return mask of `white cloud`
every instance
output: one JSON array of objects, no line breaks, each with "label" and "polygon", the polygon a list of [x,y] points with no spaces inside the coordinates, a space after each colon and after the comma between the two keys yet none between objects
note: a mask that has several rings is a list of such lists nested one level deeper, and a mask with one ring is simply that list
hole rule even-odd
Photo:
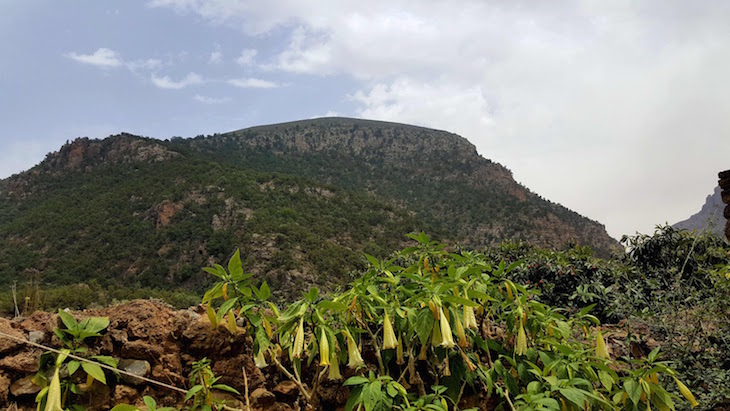
[{"label": "white cloud", "polygon": [[178,81],[174,81],[168,76],[159,77],[154,74],[155,73],[151,74],[151,80],[155,86],[165,89],[174,89],[176,90],[184,88],[188,86],[201,84],[205,81],[201,76],[192,72],[182,79]]},{"label": "white cloud", "polygon": [[220,45],[216,44],[213,51],[211,53],[208,60],[209,64],[219,64],[222,62],[223,58],[223,54]]},{"label": "white cloud", "polygon": [[372,0],[363,8],[361,3],[330,0],[311,1],[153,0],[149,6],[174,8],[178,13],[194,13],[213,23],[236,27],[249,35],[289,33],[285,43],[266,67],[294,74],[344,76],[358,81],[355,92],[349,91],[360,116],[420,124],[455,131],[475,143],[480,153],[511,168],[519,181],[543,196],[607,224],[608,231],[615,236],[640,230],[648,233],[657,222],[682,220],[697,210],[721,169],[727,168],[726,153],[730,152],[730,94],[725,83],[730,67],[730,2],[687,2],[679,0],[634,2],[557,2],[457,0],[451,2],[392,0]]},{"label": "white cloud", "polygon": [[163,65],[162,61],[158,59],[148,59],[144,60],[136,60],[129,62],[124,63],[130,71],[135,72],[142,69],[147,70],[153,70],[161,68]]},{"label": "white cloud", "polygon": [[104,68],[112,68],[121,66],[123,63],[121,58],[117,52],[113,50],[105,48],[100,48],[91,54],[78,54],[74,52],[68,53],[66,56],[78,62]]},{"label": "white cloud", "polygon": [[226,82],[232,85],[241,88],[263,88],[261,89],[276,88],[280,85],[271,81],[255,78],[241,78],[237,79],[231,79]]},{"label": "white cloud", "polygon": [[198,95],[200,94],[196,94],[194,98],[195,100],[204,104],[212,105],[217,104],[221,104],[230,102],[233,100],[229,97],[224,97],[220,98]]},{"label": "white cloud", "polygon": [[253,64],[256,56],[259,52],[255,49],[244,49],[241,54],[236,60],[237,63],[242,66],[249,66]]}]

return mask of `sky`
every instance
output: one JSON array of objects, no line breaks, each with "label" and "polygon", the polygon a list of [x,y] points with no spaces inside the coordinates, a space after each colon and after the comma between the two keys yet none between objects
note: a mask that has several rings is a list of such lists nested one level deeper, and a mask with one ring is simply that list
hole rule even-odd
[{"label": "sky", "polygon": [[69,140],[83,136],[102,138],[122,131],[157,138],[219,133],[263,124],[334,115],[401,122],[456,132],[474,143],[480,155],[510,168],[516,180],[541,196],[606,225],[610,236],[652,232],[656,224],[680,222],[698,211],[717,183],[717,173],[730,167],[730,1],[644,0],[529,1],[335,0],[160,0],[138,1],[122,0],[67,2],[28,0],[0,0],[0,179],[28,169]]}]

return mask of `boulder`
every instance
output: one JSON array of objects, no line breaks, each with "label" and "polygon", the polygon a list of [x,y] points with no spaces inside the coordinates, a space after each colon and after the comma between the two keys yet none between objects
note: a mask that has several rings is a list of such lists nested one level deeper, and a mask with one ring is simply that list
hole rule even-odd
[{"label": "boulder", "polygon": [[254,390],[250,395],[251,405],[255,407],[268,407],[276,402],[276,396],[272,393],[264,388],[261,387]]},{"label": "boulder", "polygon": [[278,384],[273,390],[274,393],[280,394],[286,397],[293,397],[299,395],[299,390],[295,382],[286,380],[288,381],[283,381]]},{"label": "boulder", "polygon": [[15,381],[10,385],[10,392],[13,396],[18,397],[25,395],[34,395],[38,393],[41,389],[41,387],[32,382],[33,376],[34,375],[30,375]]},{"label": "boulder", "polygon": [[[119,361],[117,368],[138,377],[146,377],[150,374],[151,366],[149,362],[144,360],[130,359],[123,359]],[[127,384],[134,385],[139,385],[145,382],[139,378],[132,377],[125,374],[120,374],[122,381]]]}]

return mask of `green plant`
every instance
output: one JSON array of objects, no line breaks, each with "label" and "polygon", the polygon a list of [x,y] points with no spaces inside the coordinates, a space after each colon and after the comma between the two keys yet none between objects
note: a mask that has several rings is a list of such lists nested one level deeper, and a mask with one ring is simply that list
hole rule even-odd
[{"label": "green plant", "polygon": [[[173,407],[158,407],[155,399],[149,396],[144,396],[143,399],[146,407],[146,411],[178,411],[178,409]],[[110,411],[142,411],[137,407],[132,405],[126,404],[116,404]]]},{"label": "green plant", "polygon": [[[85,345],[86,339],[101,336],[100,332],[107,328],[109,324],[109,319],[105,317],[89,317],[79,322],[67,312],[59,309],[59,317],[66,328],[54,328],[54,332],[63,344],[64,348],[60,350],[61,354],[46,352],[41,355],[39,363],[39,370],[33,380],[38,385],[42,387],[36,398],[39,408],[48,410],[58,406],[63,407],[67,402],[69,394],[81,394],[89,389],[95,380],[106,385],[106,377],[103,370],[98,364],[70,357],[71,355],[84,359],[92,360],[110,367],[116,368],[118,361],[112,357],[100,355],[87,355],[88,349]],[[76,377],[80,369],[87,375],[84,384]],[[59,371],[63,368],[65,377],[61,379]],[[52,374],[50,382],[47,378]]]},{"label": "green plant", "polygon": [[217,383],[220,377],[215,377],[210,366],[210,360],[205,358],[193,363],[191,373],[189,379],[192,385],[185,397],[186,402],[192,400],[192,404],[188,410],[215,411],[223,408],[223,401],[215,399],[213,395],[213,390],[219,390],[229,392],[237,395],[241,395],[237,390],[225,384]]},{"label": "green plant", "polygon": [[[472,252],[449,252],[445,246],[420,233],[409,236],[416,244],[385,260],[366,255],[370,267],[347,291],[326,297],[313,288],[282,311],[274,304],[263,300],[269,293],[247,284],[251,291],[227,297],[224,286],[243,276],[238,253],[229,261],[228,275],[221,266],[206,270],[224,280],[206,295],[206,303],[220,297],[224,300],[217,312],[210,308],[211,322],[218,322],[231,311],[243,316],[254,339],[254,353],[260,366],[266,366],[267,356],[284,375],[296,383],[305,402],[315,403],[318,385],[328,371],[331,379],[340,378],[339,364],[345,363],[358,374],[364,364],[361,352],[371,352],[377,364],[367,375],[355,375],[344,383],[352,388],[347,409],[444,409],[458,406],[464,393],[485,391],[495,406],[516,409],[615,410],[630,406],[641,410],[651,405],[659,409],[673,409],[672,397],[655,378],[672,378],[676,374],[667,364],[655,361],[656,354],[648,361],[626,358],[610,358],[599,326],[600,320],[589,312],[595,305],[571,310],[553,307],[539,300],[537,291],[510,280],[511,273],[523,265],[523,261],[491,263],[485,255]],[[636,400],[634,382],[649,389]],[[303,381],[311,377],[309,388]]]}]

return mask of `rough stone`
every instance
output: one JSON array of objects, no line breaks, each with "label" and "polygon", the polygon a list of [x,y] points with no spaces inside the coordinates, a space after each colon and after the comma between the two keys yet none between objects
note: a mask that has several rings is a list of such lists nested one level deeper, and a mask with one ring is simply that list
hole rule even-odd
[{"label": "rough stone", "polygon": [[292,397],[298,395],[299,391],[297,385],[292,381],[281,381],[273,390],[273,392],[280,394],[287,397]]},{"label": "rough stone", "polygon": [[[0,354],[5,354],[14,351],[23,345],[22,343],[8,338],[0,338]],[[4,318],[0,318],[0,332],[22,339],[24,339],[24,335],[16,330],[11,326],[10,320]]]},{"label": "rough stone", "polygon": [[42,331],[30,331],[28,335],[28,339],[30,342],[37,343],[41,343],[44,341],[45,337],[45,333]]},{"label": "rough stone", "polygon": [[111,391],[108,386],[95,381],[88,390],[81,395],[83,399],[88,401],[86,408],[87,411],[105,411],[110,408],[111,398]]},{"label": "rough stone", "polygon": [[115,386],[112,398],[112,404],[122,404],[139,405],[134,402],[140,399],[138,390],[132,387],[120,384]]},{"label": "rough stone", "polygon": [[24,351],[14,355],[3,357],[5,358],[0,359],[0,368],[24,375],[37,372],[38,370],[38,359],[41,354],[39,350],[34,350],[32,351]]},{"label": "rough stone", "polygon": [[9,389],[10,385],[11,385],[9,377],[2,373],[0,373],[0,404],[5,403],[8,401],[8,397]]},{"label": "rough stone", "polygon": [[10,392],[13,396],[17,397],[25,395],[34,395],[38,393],[42,388],[32,382],[33,375],[30,375],[15,381],[10,385]]},{"label": "rough stone", "polygon": [[276,402],[276,396],[264,388],[261,387],[254,390],[250,395],[251,405],[255,407],[264,407],[272,405]]},{"label": "rough stone", "polygon": [[[146,377],[150,374],[151,366],[149,362],[144,360],[128,359],[123,359],[119,361],[117,368],[132,374],[138,377]],[[132,385],[139,385],[144,383],[144,381],[138,378],[132,377],[124,374],[120,374],[122,382]]]}]

